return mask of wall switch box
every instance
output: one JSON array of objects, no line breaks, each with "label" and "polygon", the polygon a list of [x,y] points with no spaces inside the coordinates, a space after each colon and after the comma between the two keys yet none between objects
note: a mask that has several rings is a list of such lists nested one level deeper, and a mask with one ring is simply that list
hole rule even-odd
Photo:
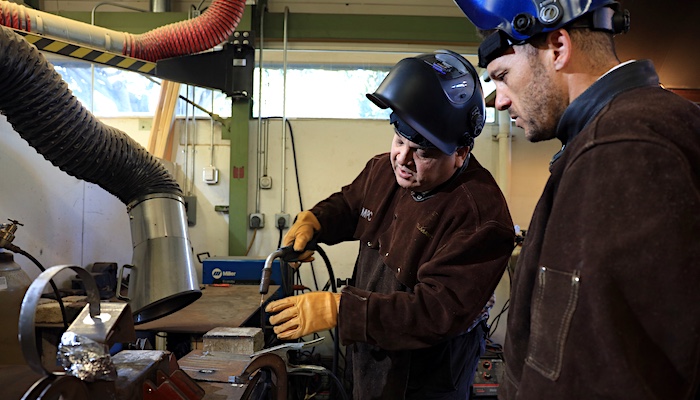
[{"label": "wall switch box", "polygon": [[218,172],[219,172],[217,168],[213,166],[207,166],[203,168],[203,181],[208,184],[214,184],[218,183]]},{"label": "wall switch box", "polygon": [[261,189],[271,189],[272,185],[272,178],[266,175],[264,176],[262,176],[259,181],[259,185]]}]

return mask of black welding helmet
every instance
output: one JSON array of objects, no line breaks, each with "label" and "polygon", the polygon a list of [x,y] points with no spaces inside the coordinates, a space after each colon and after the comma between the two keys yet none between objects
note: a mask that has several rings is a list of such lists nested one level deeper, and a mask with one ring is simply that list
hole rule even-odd
[{"label": "black welding helmet", "polygon": [[426,140],[446,154],[453,154],[458,147],[467,146],[473,147],[473,139],[480,134],[484,124],[484,98],[477,72],[471,63],[459,54],[448,50],[438,50],[432,53],[423,54],[401,60],[391,70],[374,93],[367,94],[368,98],[381,109],[390,108],[393,112],[391,122],[403,136]]},{"label": "black welding helmet", "polygon": [[615,34],[629,31],[629,11],[619,9],[619,4],[613,0],[454,0],[457,5],[474,25],[481,31],[497,30],[485,38],[479,48],[479,66],[485,68],[488,63],[505,52],[510,46],[524,43],[533,36],[576,24],[590,29],[608,31]]}]

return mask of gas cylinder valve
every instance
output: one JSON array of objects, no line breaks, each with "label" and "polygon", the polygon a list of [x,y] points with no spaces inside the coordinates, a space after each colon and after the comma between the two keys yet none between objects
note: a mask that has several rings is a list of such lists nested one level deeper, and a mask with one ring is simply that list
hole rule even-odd
[{"label": "gas cylinder valve", "polygon": [[16,232],[18,226],[23,226],[23,224],[15,220],[8,219],[11,223],[0,224],[0,248],[7,248],[11,244],[15,237],[14,233]]}]

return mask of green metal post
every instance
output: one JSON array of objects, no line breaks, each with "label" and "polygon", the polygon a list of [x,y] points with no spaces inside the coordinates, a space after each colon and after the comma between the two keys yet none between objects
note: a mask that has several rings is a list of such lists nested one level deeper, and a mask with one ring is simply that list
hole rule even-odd
[{"label": "green metal post", "polygon": [[229,210],[229,255],[236,256],[246,255],[247,243],[248,221],[247,212],[249,169],[248,155],[249,139],[249,122],[251,115],[251,100],[245,99],[238,99],[232,102],[232,115],[223,126],[223,139],[230,139],[230,167]]}]

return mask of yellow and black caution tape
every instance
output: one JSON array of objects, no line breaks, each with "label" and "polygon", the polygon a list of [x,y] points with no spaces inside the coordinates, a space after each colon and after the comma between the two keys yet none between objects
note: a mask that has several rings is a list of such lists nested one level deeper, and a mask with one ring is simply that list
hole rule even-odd
[{"label": "yellow and black caution tape", "polygon": [[40,35],[20,30],[14,30],[23,37],[30,43],[36,46],[39,50],[105,65],[131,71],[154,75],[156,64],[153,62],[141,60],[118,54],[74,44]]}]

